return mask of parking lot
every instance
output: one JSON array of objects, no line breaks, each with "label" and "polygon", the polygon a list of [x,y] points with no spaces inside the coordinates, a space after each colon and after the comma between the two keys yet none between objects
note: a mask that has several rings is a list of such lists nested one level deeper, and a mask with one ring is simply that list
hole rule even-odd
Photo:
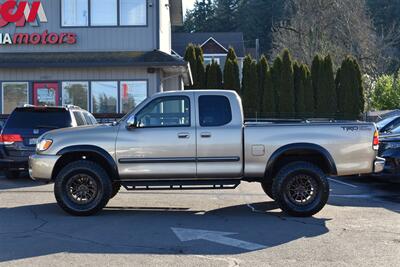
[{"label": "parking lot", "polygon": [[113,265],[194,266],[198,265],[215,266],[296,266],[300,265],[369,266],[397,266],[400,261],[400,184],[388,183],[365,177],[331,179],[331,195],[328,206],[313,218],[294,218],[285,216],[263,192],[258,184],[244,184],[232,191],[128,192],[124,190],[108,204],[107,208],[96,217],[73,217],[63,212],[55,202],[51,185],[43,185],[30,181],[27,177],[11,180],[0,177],[0,265],[28,266],[33,265],[52,266]]}]

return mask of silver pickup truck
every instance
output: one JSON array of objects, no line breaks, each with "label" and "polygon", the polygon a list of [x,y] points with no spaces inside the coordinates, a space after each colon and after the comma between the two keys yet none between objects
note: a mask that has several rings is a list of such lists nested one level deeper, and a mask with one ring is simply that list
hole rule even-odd
[{"label": "silver pickup truck", "polygon": [[329,198],[329,184],[326,177],[373,173],[383,170],[385,160],[377,157],[379,140],[375,125],[371,123],[349,122],[281,122],[245,123],[240,98],[234,91],[213,91],[200,90],[159,93],[146,100],[115,124],[66,129],[51,131],[40,137],[37,146],[37,153],[29,158],[30,174],[33,179],[55,183],[54,191],[57,202],[66,211],[74,215],[91,215],[101,210],[118,192],[121,186],[131,190],[235,189],[242,181],[261,183],[264,192],[278,203],[282,210],[293,216],[312,216],[323,208]]}]

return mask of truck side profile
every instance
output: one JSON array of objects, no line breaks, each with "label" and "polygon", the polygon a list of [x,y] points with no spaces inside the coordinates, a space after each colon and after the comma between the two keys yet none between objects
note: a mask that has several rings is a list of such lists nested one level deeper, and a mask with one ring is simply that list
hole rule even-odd
[{"label": "truck side profile", "polygon": [[351,122],[251,122],[245,123],[240,97],[234,91],[208,90],[196,90],[159,93],[146,100],[114,125],[101,125],[51,131],[43,135],[38,142],[37,153],[30,158],[30,174],[33,179],[55,183],[55,194],[58,204],[66,211],[74,215],[91,215],[105,207],[108,201],[117,194],[121,186],[129,190],[235,189],[242,181],[259,182],[267,195],[274,199],[282,210],[293,216],[310,216],[320,211],[329,199],[329,189],[328,176],[338,176],[373,173],[382,171],[385,161],[377,156],[379,142],[376,127],[373,123]]}]

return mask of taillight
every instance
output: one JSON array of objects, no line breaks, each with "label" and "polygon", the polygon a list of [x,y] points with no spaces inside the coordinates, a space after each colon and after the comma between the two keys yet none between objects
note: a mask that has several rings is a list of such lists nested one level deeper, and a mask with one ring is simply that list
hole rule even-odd
[{"label": "taillight", "polygon": [[379,148],[379,134],[377,130],[376,130],[374,134],[373,141],[373,148],[376,150],[380,149]]},{"label": "taillight", "polygon": [[2,134],[4,135],[0,135],[0,142],[4,144],[12,144],[16,142],[23,142],[23,139],[21,135],[17,134]]}]

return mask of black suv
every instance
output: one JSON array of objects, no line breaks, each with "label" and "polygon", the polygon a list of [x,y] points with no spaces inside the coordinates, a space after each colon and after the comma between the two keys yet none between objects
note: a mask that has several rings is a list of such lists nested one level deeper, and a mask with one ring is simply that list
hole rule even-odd
[{"label": "black suv", "polygon": [[28,106],[16,108],[9,117],[1,132],[0,139],[0,170],[4,171],[7,178],[15,178],[19,176],[20,172],[28,170],[28,162],[29,156],[35,153],[37,139],[44,133],[55,129],[80,126],[97,124],[96,119],[88,112],[78,107],[69,105],[65,107],[48,107]]}]

